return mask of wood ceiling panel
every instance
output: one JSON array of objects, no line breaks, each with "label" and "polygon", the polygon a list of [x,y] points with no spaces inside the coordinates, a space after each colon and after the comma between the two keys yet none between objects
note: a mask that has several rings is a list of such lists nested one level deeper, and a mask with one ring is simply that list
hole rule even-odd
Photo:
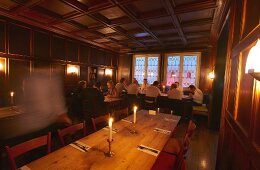
[{"label": "wood ceiling panel", "polygon": [[68,32],[71,32],[79,30],[78,28],[68,23],[59,23],[61,24],[52,25],[55,27]]},{"label": "wood ceiling panel", "polygon": [[196,11],[187,13],[179,14],[178,16],[181,22],[191,21],[201,19],[208,18],[212,18],[214,13],[214,11],[215,10],[212,9],[208,10]]},{"label": "wood ceiling panel", "polygon": [[179,5],[186,4],[194,2],[198,2],[202,0],[175,0],[175,4],[178,6]]},{"label": "wood ceiling panel", "polygon": [[39,6],[40,6],[44,8],[60,15],[61,15],[61,16],[72,12],[76,10],[71,7],[63,3],[58,0],[46,0],[42,2]]},{"label": "wood ceiling panel", "polygon": [[1,0],[0,3],[0,8],[2,8],[6,10],[10,10],[16,7],[18,5],[16,3],[11,1],[12,0]]},{"label": "wood ceiling panel", "polygon": [[110,8],[100,11],[99,13],[106,17],[107,18],[111,20],[114,19],[118,18],[123,17],[125,16],[124,12],[117,7],[112,7],[114,8]]},{"label": "wood ceiling panel", "polygon": [[160,0],[139,0],[141,1],[136,1],[132,3],[138,11],[139,12],[141,13],[150,11],[163,8],[161,2],[160,4]]},{"label": "wood ceiling panel", "polygon": [[96,42],[99,43],[111,42],[109,40],[102,38],[100,39],[93,40]]},{"label": "wood ceiling panel", "polygon": [[117,40],[126,40],[127,38],[128,37],[117,35],[119,36],[111,36],[111,38],[113,38]]},{"label": "wood ceiling panel", "polygon": [[154,19],[150,19],[146,21],[150,26],[166,25],[172,24],[171,23],[171,19],[168,15],[167,17],[163,17]]},{"label": "wood ceiling panel", "polygon": [[35,21],[43,24],[47,24],[53,20],[53,18],[47,15],[45,15],[30,9],[27,9],[23,11],[20,14],[20,15]]},{"label": "wood ceiling panel", "polygon": [[177,30],[175,29],[171,29],[167,30],[163,30],[157,31],[154,32],[158,34],[157,35],[161,36],[159,35],[165,35],[170,34],[177,33]]},{"label": "wood ceiling panel", "polygon": [[209,24],[206,25],[196,26],[187,27],[183,28],[184,32],[191,32],[206,31],[210,31],[211,27],[211,25]]},{"label": "wood ceiling panel", "polygon": [[119,26],[126,30],[130,30],[138,28],[140,28],[138,24],[136,23],[127,23],[129,24],[124,24]]},{"label": "wood ceiling panel", "polygon": [[105,28],[97,30],[99,32],[103,34],[113,33],[116,31],[112,29],[107,27],[108,28]]},{"label": "wood ceiling panel", "polygon": [[98,22],[95,20],[86,15],[85,15],[78,17],[73,19],[73,20],[82,24],[89,27],[89,26],[94,25],[96,25]]}]

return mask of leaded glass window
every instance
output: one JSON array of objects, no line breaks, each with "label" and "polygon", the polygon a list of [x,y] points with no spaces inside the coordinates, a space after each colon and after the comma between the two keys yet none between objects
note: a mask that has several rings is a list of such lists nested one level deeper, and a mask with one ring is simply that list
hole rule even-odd
[{"label": "leaded glass window", "polygon": [[158,79],[158,70],[159,58],[157,57],[148,57],[147,72],[147,80],[149,84],[151,84]]},{"label": "leaded glass window", "polygon": [[167,86],[172,86],[170,85],[177,81],[179,82],[180,68],[180,56],[168,56],[168,62],[167,60],[168,65],[167,70]]},{"label": "leaded glass window", "polygon": [[145,74],[145,57],[136,57],[135,60],[135,69],[134,76],[137,80],[138,82],[142,84]]},{"label": "leaded glass window", "polygon": [[159,55],[153,54],[145,54],[143,55],[135,55],[134,58],[134,73],[134,78],[136,78],[139,84],[143,84],[143,79],[146,78],[149,84],[151,84],[159,79],[159,62],[160,60]]},{"label": "leaded glass window", "polygon": [[198,79],[200,67],[199,62],[200,64],[200,53],[177,53],[175,54],[170,54],[166,55],[165,60],[166,65],[167,67],[165,70],[165,75],[164,73],[165,78],[165,82],[167,86],[169,86],[173,83],[175,82],[179,82],[181,87],[187,87],[192,84],[193,85],[198,86],[199,84]]},{"label": "leaded glass window", "polygon": [[182,85],[183,87],[187,87],[192,84],[194,85],[196,84],[197,62],[197,56],[184,56],[183,59],[183,66],[182,81]]}]

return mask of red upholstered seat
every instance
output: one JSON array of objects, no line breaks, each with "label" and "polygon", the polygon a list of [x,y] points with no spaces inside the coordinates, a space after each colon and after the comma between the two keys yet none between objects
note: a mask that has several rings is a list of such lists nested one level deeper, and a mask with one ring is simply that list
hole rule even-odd
[{"label": "red upholstered seat", "polygon": [[151,169],[152,170],[173,170],[174,166],[175,165],[177,156],[164,152],[160,152],[160,154],[159,154],[157,159],[156,160],[156,161]]}]

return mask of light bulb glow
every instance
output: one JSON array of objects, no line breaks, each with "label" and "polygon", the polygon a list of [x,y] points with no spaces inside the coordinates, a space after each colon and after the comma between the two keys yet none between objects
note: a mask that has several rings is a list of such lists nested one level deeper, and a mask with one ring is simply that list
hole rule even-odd
[{"label": "light bulb glow", "polygon": [[260,71],[260,42],[258,38],[256,45],[251,48],[249,52],[246,64],[245,73],[259,73]]}]

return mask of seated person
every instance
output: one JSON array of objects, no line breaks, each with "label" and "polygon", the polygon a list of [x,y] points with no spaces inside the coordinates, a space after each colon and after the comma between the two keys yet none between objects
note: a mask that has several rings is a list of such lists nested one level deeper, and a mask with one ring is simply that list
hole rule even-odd
[{"label": "seated person", "polygon": [[132,94],[137,95],[139,91],[138,81],[135,79],[134,79],[132,84],[129,85],[127,89],[128,94]]},{"label": "seated person", "polygon": [[170,99],[174,99],[181,100],[182,98],[182,92],[177,88],[177,84],[173,83],[175,84],[172,84],[170,90],[168,92],[168,98]]},{"label": "seated person", "polygon": [[108,90],[107,97],[114,98],[119,97],[119,95],[116,89],[112,80],[110,80],[107,82]]},{"label": "seated person", "polygon": [[203,92],[199,89],[194,86],[195,85],[190,85],[189,87],[189,91],[190,91],[189,95],[192,99],[192,103],[194,106],[198,106],[202,105],[203,101]]},{"label": "seated person", "polygon": [[92,86],[98,90],[98,91],[103,92],[103,90],[100,82],[98,81]]},{"label": "seated person", "polygon": [[178,81],[176,81],[175,84],[177,85],[177,89],[181,91],[182,93],[183,89],[180,85]]},{"label": "seated person", "polygon": [[87,88],[84,91],[84,110],[92,114],[101,114],[105,113],[105,108],[104,97],[101,91],[96,88],[91,85],[93,84],[88,84]]},{"label": "seated person", "polygon": [[159,88],[158,89],[159,83],[158,81],[154,81],[152,86],[147,87],[146,92],[146,96],[148,97],[152,97],[157,98],[155,97],[161,96],[161,92]]},{"label": "seated person", "polygon": [[143,83],[141,87],[141,92],[144,93],[146,92],[147,87],[149,87],[149,85],[146,78],[145,80],[144,78]]},{"label": "seated person", "polygon": [[125,78],[121,78],[119,84],[118,82],[115,86],[115,88],[117,91],[119,97],[121,95],[123,90],[127,91],[125,90],[127,90],[126,83],[126,79]]}]

